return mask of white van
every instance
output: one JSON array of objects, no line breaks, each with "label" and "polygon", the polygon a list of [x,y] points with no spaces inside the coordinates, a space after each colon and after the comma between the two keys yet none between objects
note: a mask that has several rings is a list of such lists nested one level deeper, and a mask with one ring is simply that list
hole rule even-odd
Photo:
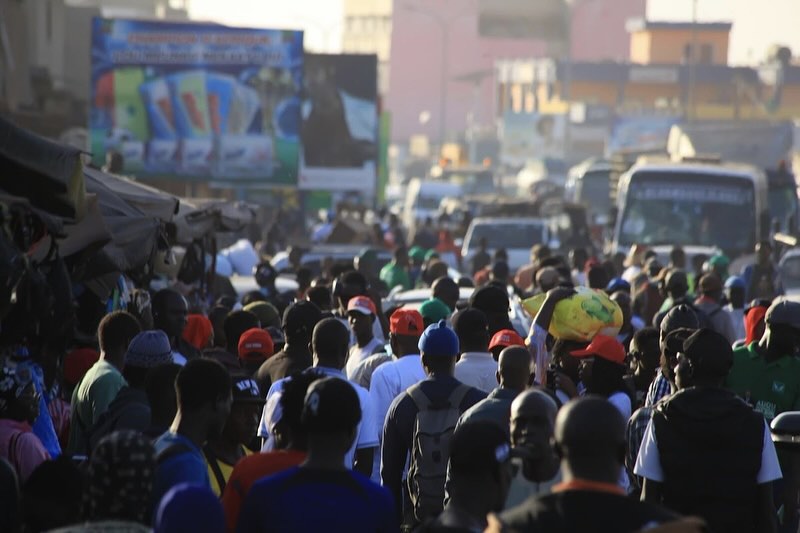
[{"label": "white van", "polygon": [[450,197],[459,197],[462,193],[462,187],[458,184],[414,178],[410,182],[407,189],[403,214],[403,222],[408,229],[414,228],[417,222],[422,222],[428,217],[434,218],[443,199]]}]

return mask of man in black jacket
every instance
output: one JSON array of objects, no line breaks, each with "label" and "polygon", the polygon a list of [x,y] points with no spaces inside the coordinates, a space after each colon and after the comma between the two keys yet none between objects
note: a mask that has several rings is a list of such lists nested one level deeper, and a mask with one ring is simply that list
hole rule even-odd
[{"label": "man in black jacket", "polygon": [[706,520],[711,532],[768,532],[776,530],[771,482],[782,477],[776,454],[765,419],[730,391],[721,387],[733,363],[732,349],[724,337],[711,329],[703,328],[691,335],[683,344],[683,352],[678,355],[676,382],[679,391],[658,405],[647,429],[634,470],[635,474],[644,478],[642,500],[661,504],[681,514],[696,515]]},{"label": "man in black jacket", "polygon": [[[639,531],[644,528],[672,522],[677,516],[657,506],[629,498],[618,484],[625,448],[625,421],[617,409],[603,397],[587,396],[567,403],[557,414],[555,432],[556,451],[560,455],[563,482],[554,486],[552,494],[530,498],[520,505],[501,513],[500,518],[505,527],[503,531],[522,532],[579,531],[583,533],[618,532],[623,533]],[[493,516],[490,520],[490,531],[501,530]],[[691,527],[680,531],[697,531]]]}]

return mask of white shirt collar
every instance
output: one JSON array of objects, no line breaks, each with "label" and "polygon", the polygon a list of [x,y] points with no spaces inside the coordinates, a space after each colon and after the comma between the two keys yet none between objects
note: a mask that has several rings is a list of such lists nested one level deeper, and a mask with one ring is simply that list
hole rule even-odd
[{"label": "white shirt collar", "polygon": [[493,359],[493,355],[489,352],[464,352],[461,356],[461,360],[472,359]]}]

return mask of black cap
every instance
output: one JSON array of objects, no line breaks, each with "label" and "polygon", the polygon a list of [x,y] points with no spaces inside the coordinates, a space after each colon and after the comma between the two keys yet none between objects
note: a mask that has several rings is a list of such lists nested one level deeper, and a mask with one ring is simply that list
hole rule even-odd
[{"label": "black cap", "polygon": [[727,376],[733,364],[733,353],[731,345],[724,336],[709,328],[704,328],[695,332],[684,341],[682,351],[691,363],[694,369],[695,377],[721,378]]},{"label": "black cap", "polygon": [[288,307],[284,313],[282,325],[287,336],[295,336],[305,331],[310,339],[315,325],[321,320],[322,314],[318,307],[312,303],[307,301],[299,301]]},{"label": "black cap", "polygon": [[800,303],[788,299],[784,297],[779,297],[773,301],[766,313],[765,319],[767,324],[771,326],[778,325],[783,325],[796,329],[800,329]]},{"label": "black cap", "polygon": [[684,270],[674,269],[667,274],[665,280],[665,287],[671,291],[684,291],[688,290],[688,278]]},{"label": "black cap", "polygon": [[664,335],[676,329],[680,328],[699,329],[699,321],[696,313],[688,305],[682,304],[671,309],[664,317],[659,325],[661,331]]},{"label": "black cap", "polygon": [[262,404],[265,402],[265,398],[261,394],[258,385],[250,376],[238,375],[234,375],[232,378],[232,395],[234,403],[251,403]]},{"label": "black cap", "polygon": [[509,438],[505,431],[498,424],[487,421],[473,421],[459,426],[454,433],[450,445],[450,453],[449,457],[450,465],[454,473],[464,472],[469,473],[480,473],[494,470],[497,466],[506,462],[510,457],[511,452]]},{"label": "black cap", "polygon": [[301,420],[308,432],[332,433],[351,431],[361,422],[361,406],[357,392],[349,382],[339,378],[332,377],[323,379],[313,382],[309,387],[305,397]]},{"label": "black cap", "polygon": [[451,321],[453,329],[460,338],[469,338],[479,332],[487,333],[489,327],[488,318],[484,312],[475,308],[468,308],[454,314]]},{"label": "black cap", "polygon": [[697,330],[686,328],[678,328],[668,333],[663,340],[660,345],[661,350],[665,355],[674,357],[678,353],[683,351],[683,343]]},{"label": "black cap", "polygon": [[478,289],[471,295],[469,303],[472,308],[478,309],[487,314],[500,313],[508,313],[509,305],[509,300],[507,292],[502,288],[492,285],[488,285]]}]

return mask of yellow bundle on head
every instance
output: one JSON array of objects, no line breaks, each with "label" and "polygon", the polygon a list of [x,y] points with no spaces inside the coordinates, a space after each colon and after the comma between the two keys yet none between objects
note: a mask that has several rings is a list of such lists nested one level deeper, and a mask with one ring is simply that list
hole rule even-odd
[{"label": "yellow bundle on head", "polygon": [[[597,334],[615,337],[622,326],[623,317],[622,309],[602,291],[597,291],[584,287],[577,287],[574,295],[557,303],[549,328],[549,333],[556,338],[575,341],[588,342]],[[544,301],[545,295],[541,294],[523,301],[523,307],[532,317],[536,316]]]}]

